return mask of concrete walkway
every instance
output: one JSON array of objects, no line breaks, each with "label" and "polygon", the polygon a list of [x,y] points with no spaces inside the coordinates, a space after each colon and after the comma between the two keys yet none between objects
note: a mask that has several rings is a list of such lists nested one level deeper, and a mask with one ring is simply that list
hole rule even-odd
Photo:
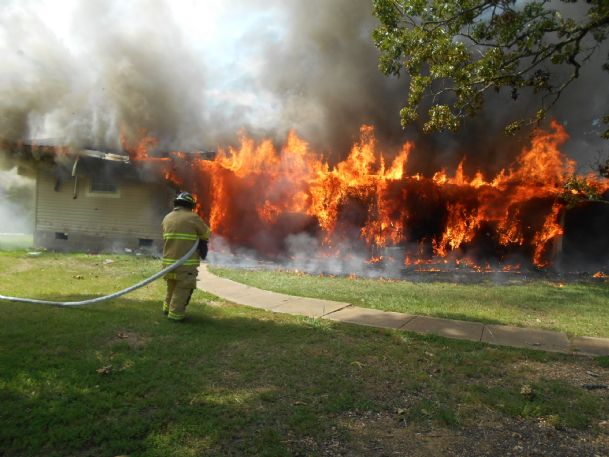
[{"label": "concrete walkway", "polygon": [[499,325],[482,324],[477,322],[428,317],[358,307],[351,304],[320,299],[299,297],[262,290],[213,275],[208,270],[206,264],[201,264],[197,287],[228,301],[247,306],[275,312],[306,316],[375,327],[402,330],[425,334],[431,334],[450,338],[473,341],[505,346],[536,349],[545,351],[595,356],[609,355],[609,338],[575,337],[570,339],[565,333],[538,329]]}]

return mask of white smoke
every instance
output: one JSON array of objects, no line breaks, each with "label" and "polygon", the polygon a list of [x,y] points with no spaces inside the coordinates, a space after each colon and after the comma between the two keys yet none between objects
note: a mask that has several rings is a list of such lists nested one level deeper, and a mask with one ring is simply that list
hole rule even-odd
[{"label": "white smoke", "polygon": [[[386,258],[384,262],[377,264],[369,263],[370,254],[360,245],[346,241],[338,244],[331,249],[323,246],[318,238],[305,233],[288,236],[286,240],[287,248],[287,253],[278,258],[272,260],[262,257],[254,250],[232,246],[219,235],[213,235],[209,248],[208,261],[215,266],[249,269],[257,269],[261,268],[294,271],[312,274],[343,275],[356,275],[361,277],[378,278],[399,278],[403,273],[403,257]],[[400,257],[404,252],[399,252]]]},{"label": "white smoke", "polygon": [[0,170],[0,233],[32,233],[33,229],[33,195],[34,183],[32,179],[17,174],[17,168],[9,170]]}]

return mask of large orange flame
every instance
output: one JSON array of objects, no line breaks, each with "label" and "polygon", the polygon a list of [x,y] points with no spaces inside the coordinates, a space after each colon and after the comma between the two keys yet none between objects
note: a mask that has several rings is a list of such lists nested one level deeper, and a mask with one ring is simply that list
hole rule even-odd
[{"label": "large orange flame", "polygon": [[[389,163],[378,149],[373,128],[362,125],[359,139],[345,160],[332,166],[292,131],[284,145],[277,150],[270,140],[257,142],[242,132],[239,137],[240,146],[220,149],[214,161],[207,161],[192,155],[171,153],[172,163],[166,167],[165,176],[174,186],[189,189],[198,196],[200,214],[209,220],[212,230],[233,244],[253,248],[266,255],[277,255],[285,249],[285,241],[290,235],[305,232],[318,238],[330,250],[345,240],[356,241],[369,248],[372,262],[381,258],[372,250],[399,245],[404,251],[404,264],[430,263],[435,259],[452,260],[458,265],[476,265],[470,256],[480,256],[479,246],[485,246],[482,255],[491,247],[494,259],[500,261],[513,252],[530,258],[533,264],[543,268],[550,263],[553,243],[562,235],[561,216],[565,205],[559,198],[566,182],[574,173],[575,164],[561,153],[559,148],[569,137],[560,123],[552,122],[550,131],[535,131],[530,146],[524,149],[511,167],[490,178],[478,172],[471,178],[465,175],[462,161],[452,177],[442,170],[427,178],[418,174],[407,175],[406,170],[413,145],[408,141]],[[134,161],[146,160],[148,148],[157,144],[145,135],[137,146],[128,149]],[[597,189],[608,190],[607,181],[594,181]],[[506,265],[504,269],[512,269],[515,265]]]}]

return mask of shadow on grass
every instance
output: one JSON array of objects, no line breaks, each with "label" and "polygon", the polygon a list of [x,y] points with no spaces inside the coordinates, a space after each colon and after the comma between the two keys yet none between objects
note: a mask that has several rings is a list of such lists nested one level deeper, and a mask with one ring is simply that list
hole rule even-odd
[{"label": "shadow on grass", "polygon": [[[65,309],[32,305],[18,306],[0,304],[6,320],[0,331],[0,424],[0,448],[5,456],[112,456],[124,454],[143,456],[194,455],[318,455],[333,442],[348,443],[341,450],[342,455],[375,455],[375,441],[359,441],[349,421],[359,420],[369,412],[392,414],[397,406],[409,405],[409,417],[425,422],[434,420],[454,427],[461,402],[467,403],[471,385],[495,379],[507,383],[508,400],[520,407],[523,402],[516,380],[505,374],[511,360],[549,356],[458,341],[449,343],[444,339],[339,324],[319,319],[296,318],[230,305],[208,306],[199,294],[188,309],[188,322],[173,324],[162,315],[159,300],[120,299],[83,308]],[[481,393],[477,401],[489,403],[491,394]],[[68,295],[65,300],[81,300],[81,295]]]},{"label": "shadow on grass", "polygon": [[470,315],[462,313],[453,313],[441,311],[432,313],[426,314],[424,316],[439,318],[464,321],[474,322],[478,322],[484,324],[488,324],[505,325],[505,320],[492,319],[484,317],[473,317]]},{"label": "shadow on grass", "polygon": [[[330,427],[318,414],[337,413],[370,403],[365,391],[351,381],[336,385],[335,381],[353,370],[321,328],[266,320],[239,315],[242,309],[228,306],[228,311],[193,303],[189,308],[188,321],[178,324],[168,322],[162,315],[157,300],[119,300],[108,303],[70,309],[26,304],[13,313],[0,335],[2,364],[0,401],[2,405],[0,439],[4,456],[116,455],[127,454],[158,456],[203,454],[226,455],[286,455],[298,444],[286,444],[285,436],[290,433],[298,440],[313,436],[323,441]],[[320,335],[335,356],[317,355]],[[314,396],[319,390],[332,393],[320,404],[315,403]],[[67,300],[82,299],[78,294],[62,297]],[[299,404],[302,395],[307,398]]]}]

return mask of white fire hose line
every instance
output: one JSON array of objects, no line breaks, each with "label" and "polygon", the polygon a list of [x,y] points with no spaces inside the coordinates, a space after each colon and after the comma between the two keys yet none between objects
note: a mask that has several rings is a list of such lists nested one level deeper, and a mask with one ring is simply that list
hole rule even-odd
[{"label": "white fire hose line", "polygon": [[109,295],[80,301],[68,301],[64,302],[56,301],[51,301],[35,299],[14,297],[0,295],[0,300],[15,302],[49,305],[63,307],[73,307],[97,303],[113,299],[119,297],[142,287],[156,280],[166,274],[176,269],[189,259],[192,254],[196,251],[199,241],[197,241],[187,253],[175,263],[160,271],[140,282],[127,288]]}]

